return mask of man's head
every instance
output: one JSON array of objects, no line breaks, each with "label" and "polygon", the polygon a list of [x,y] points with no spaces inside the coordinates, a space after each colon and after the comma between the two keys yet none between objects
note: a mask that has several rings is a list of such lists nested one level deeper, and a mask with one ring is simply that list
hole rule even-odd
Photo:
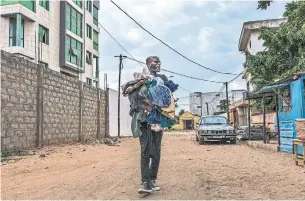
[{"label": "man's head", "polygon": [[151,56],[146,59],[146,64],[150,72],[160,72],[161,61],[160,61],[159,57],[155,56]]}]

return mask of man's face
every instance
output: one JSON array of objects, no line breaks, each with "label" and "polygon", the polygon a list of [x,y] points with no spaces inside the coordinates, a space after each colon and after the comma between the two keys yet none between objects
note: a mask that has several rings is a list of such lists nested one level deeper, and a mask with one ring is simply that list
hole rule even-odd
[{"label": "man's face", "polygon": [[160,72],[160,68],[161,64],[160,60],[156,59],[152,59],[150,63],[149,62],[149,67],[150,71],[156,72]]}]

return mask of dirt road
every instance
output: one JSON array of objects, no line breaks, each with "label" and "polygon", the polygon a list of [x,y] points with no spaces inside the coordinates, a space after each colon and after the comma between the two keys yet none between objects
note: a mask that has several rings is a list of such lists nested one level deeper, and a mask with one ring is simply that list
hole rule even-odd
[{"label": "dirt road", "polygon": [[[139,152],[138,139],[123,139],[120,147],[113,147],[105,145],[78,145],[58,147],[48,147],[40,150],[38,155],[30,156],[17,162],[1,166],[2,182],[2,199],[54,199],[58,200],[87,199],[147,199],[152,200],[159,199],[264,199],[305,199],[305,169],[294,164],[292,156],[284,153],[276,153],[250,148],[245,145],[203,145],[199,146],[189,134],[179,135],[164,135],[162,150],[161,167],[158,182],[162,190],[145,197],[136,194],[140,183]],[[47,157],[39,157],[39,153],[45,153]]]}]

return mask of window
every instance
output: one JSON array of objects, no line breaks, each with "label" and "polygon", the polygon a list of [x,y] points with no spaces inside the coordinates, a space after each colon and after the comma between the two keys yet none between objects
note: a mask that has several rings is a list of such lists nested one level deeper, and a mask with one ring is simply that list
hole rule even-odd
[{"label": "window", "polygon": [[97,50],[98,52],[98,31],[97,33],[94,29],[93,32],[93,49]]},{"label": "window", "polygon": [[82,63],[83,59],[82,61],[83,56],[82,43],[77,40],[73,38],[68,35],[66,35],[65,53],[66,57],[66,61],[77,66],[81,67],[83,66]]},{"label": "window", "polygon": [[[10,47],[15,46],[19,46],[24,47],[24,20],[22,20],[18,17],[17,15],[17,19],[15,18],[10,18],[9,31],[9,45]],[[21,31],[17,33],[17,28],[18,30],[17,24],[17,20],[20,20],[21,20],[21,25],[20,23],[21,26],[19,30]]]},{"label": "window", "polygon": [[73,2],[81,8],[82,8],[82,0],[73,0]]},{"label": "window", "polygon": [[87,0],[86,8],[91,14],[92,12],[92,1],[91,0]]},{"label": "window", "polygon": [[228,122],[227,118],[220,116],[213,116],[209,117],[203,117],[200,121],[200,125],[204,125],[207,124],[212,125],[216,125],[227,124]]},{"label": "window", "polygon": [[98,81],[93,80],[93,86],[98,87]]},{"label": "window", "polygon": [[9,34],[9,44],[10,48],[12,46],[16,46],[16,19],[12,18],[10,18]]},{"label": "window", "polygon": [[291,110],[292,109],[291,104],[291,95],[290,86],[280,89],[280,93],[281,105],[280,103],[281,107],[281,111],[286,112]]},{"label": "window", "polygon": [[34,0],[21,0],[20,3],[25,7],[29,9],[34,12],[36,12],[36,1]]},{"label": "window", "polygon": [[82,37],[82,14],[80,13],[71,6],[72,5],[67,4],[66,9],[66,28],[77,35],[81,37]]},{"label": "window", "polygon": [[88,51],[86,53],[86,63],[91,65],[92,63],[92,53]]},{"label": "window", "polygon": [[86,78],[86,83],[90,85],[92,85],[92,79],[88,78]]},{"label": "window", "polygon": [[94,24],[98,26],[98,8],[96,8],[93,4],[93,20]]},{"label": "window", "polygon": [[98,59],[100,59],[95,55],[93,55],[93,59],[92,66],[93,66],[92,71],[92,76],[97,78],[99,73]]},{"label": "window", "polygon": [[47,63],[40,61],[39,60],[39,64],[41,64],[44,68],[48,68],[48,63]]},{"label": "window", "polygon": [[49,11],[49,0],[40,0],[39,5],[43,7],[44,8]]},{"label": "window", "polygon": [[46,28],[40,25],[39,26],[39,32],[38,30],[39,37],[39,41],[46,44],[49,44],[49,30]]},{"label": "window", "polygon": [[87,37],[91,39],[92,39],[92,27],[87,24]]}]

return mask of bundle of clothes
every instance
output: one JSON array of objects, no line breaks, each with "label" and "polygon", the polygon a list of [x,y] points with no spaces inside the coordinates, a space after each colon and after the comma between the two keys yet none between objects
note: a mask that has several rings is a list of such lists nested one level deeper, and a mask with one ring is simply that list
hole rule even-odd
[{"label": "bundle of clothes", "polygon": [[128,96],[130,103],[130,110],[129,114],[132,118],[131,127],[133,137],[138,137],[142,135],[140,128],[142,123],[146,123],[150,125],[152,130],[157,132],[162,131],[166,128],[173,126],[176,123],[175,118],[175,102],[173,92],[178,89],[178,85],[173,82],[172,80],[168,80],[164,75],[160,75],[154,76],[144,73],[134,73],[134,80],[128,82],[121,87],[124,96]]}]

